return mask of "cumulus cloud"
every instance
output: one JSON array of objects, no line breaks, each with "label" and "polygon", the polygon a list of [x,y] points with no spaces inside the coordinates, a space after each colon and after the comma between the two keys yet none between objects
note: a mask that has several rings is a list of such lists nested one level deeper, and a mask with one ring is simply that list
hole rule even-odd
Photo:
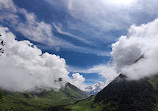
[{"label": "cumulus cloud", "polygon": [[[5,46],[2,47],[5,51],[5,53],[0,56],[0,88],[4,89],[5,90],[22,92],[27,91],[50,90],[52,89],[57,90],[64,86],[66,82],[70,82],[80,88],[81,83],[85,80],[80,74],[75,74],[73,75],[73,79],[68,76],[69,73],[66,68],[66,63],[64,59],[57,56],[53,54],[45,53],[42,54],[42,51],[28,41],[19,41],[15,40],[15,38],[14,34],[9,31],[8,28],[4,27],[0,27],[0,31],[2,35],[2,39],[6,42]],[[59,78],[62,78],[63,81],[59,82]]]},{"label": "cumulus cloud", "polygon": [[2,39],[7,43],[4,47],[5,53],[0,56],[0,71],[1,69],[0,78],[0,86],[1,88],[13,91],[29,91],[37,89],[41,89],[46,88],[44,89],[50,88],[54,88],[58,89],[61,87],[59,83],[55,81],[61,78],[62,78],[69,81],[68,72],[65,67],[65,60],[59,57],[60,56],[53,55],[46,53],[42,54],[42,51],[28,41],[17,41],[15,40],[15,36],[6,28],[0,27],[0,31],[2,34]]},{"label": "cumulus cloud", "polygon": [[141,78],[148,77],[153,75],[158,74],[158,69],[157,65],[158,61],[158,29],[158,19],[155,19],[155,20],[146,24],[143,24],[139,26],[133,25],[129,28],[128,34],[124,36],[121,36],[116,42],[112,44],[112,50],[111,54],[113,59],[112,60],[109,64],[105,65],[101,65],[95,66],[89,69],[88,72],[92,73],[93,72],[97,73],[101,75],[107,79],[105,83],[106,85],[112,81],[114,79],[120,74],[124,74],[129,78],[127,79],[137,80]]},{"label": "cumulus cloud", "polygon": [[139,26],[132,25],[127,36],[121,36],[117,42],[112,45],[112,53],[114,64],[116,64],[118,70],[125,74],[131,79],[138,79],[143,77],[147,77],[158,73],[158,69],[157,65],[158,61],[158,38],[158,19],[146,24],[141,24],[143,25]]},{"label": "cumulus cloud", "polygon": [[85,78],[81,75],[78,73],[73,73],[72,76],[73,82],[72,80],[73,83],[71,84],[73,84],[82,90],[86,90],[84,89],[88,86],[85,84],[84,85]]}]

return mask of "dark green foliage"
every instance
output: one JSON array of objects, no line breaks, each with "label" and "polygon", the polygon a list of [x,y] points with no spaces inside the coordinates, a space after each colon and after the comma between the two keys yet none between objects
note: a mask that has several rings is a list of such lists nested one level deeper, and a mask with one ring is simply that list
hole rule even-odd
[{"label": "dark green foliage", "polygon": [[63,106],[56,106],[46,109],[46,111],[70,111],[72,110]]},{"label": "dark green foliage", "polygon": [[0,104],[2,104],[3,103],[5,99],[4,98],[4,93],[2,92],[0,92]]},{"label": "dark green foliage", "polygon": [[[126,77],[121,75],[112,82],[105,88],[102,91],[97,94],[94,102],[103,102],[104,105],[105,103],[105,108],[104,106],[103,110],[108,111],[153,111],[154,107],[154,105],[156,102],[156,92],[154,88],[152,86],[148,81],[148,78],[143,79],[136,81],[132,81],[126,80]],[[111,110],[112,109],[114,110]]]}]

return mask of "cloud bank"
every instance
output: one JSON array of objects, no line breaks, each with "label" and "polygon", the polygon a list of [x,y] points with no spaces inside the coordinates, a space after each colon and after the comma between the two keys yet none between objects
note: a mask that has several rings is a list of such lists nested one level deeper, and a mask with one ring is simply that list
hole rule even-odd
[{"label": "cloud bank", "polygon": [[0,87],[7,90],[16,91],[31,91],[37,89],[49,88],[54,88],[58,89],[62,86],[57,82],[56,82],[59,78],[63,78],[65,80],[69,81],[68,72],[65,67],[66,64],[64,59],[60,58],[59,56],[53,55],[46,53],[42,54],[42,51],[28,41],[17,41],[15,40],[15,36],[10,32],[9,32],[8,28],[0,27],[0,31],[2,34],[2,39],[7,43],[4,47],[5,53],[0,56],[0,71],[1,69],[0,78]]},{"label": "cloud bank", "polygon": [[[53,90],[57,90],[64,86],[66,82],[69,82],[76,85],[79,89],[81,84],[84,85],[83,83],[85,79],[79,73],[77,74],[73,74],[73,79],[68,76],[69,73],[66,68],[66,63],[64,59],[57,56],[53,54],[46,53],[42,53],[42,51],[28,41],[18,41],[14,39],[16,38],[14,34],[9,31],[8,28],[0,26],[0,31],[2,35],[2,39],[6,42],[5,46],[3,46],[5,53],[0,56],[0,88],[10,91],[16,91],[20,92],[31,91]],[[63,81],[59,82],[59,78],[62,78]]]},{"label": "cloud bank", "polygon": [[[158,59],[158,19],[146,24],[141,24],[143,25],[139,26],[132,25],[127,36],[121,36],[117,42],[112,45],[112,54],[115,65],[116,64],[118,72],[119,71],[120,73],[120,71],[125,74],[131,79],[138,79],[144,77],[150,76],[156,74],[158,74],[158,66],[157,68]],[[144,56],[141,58],[139,57]],[[139,60],[136,62],[134,61]]]}]

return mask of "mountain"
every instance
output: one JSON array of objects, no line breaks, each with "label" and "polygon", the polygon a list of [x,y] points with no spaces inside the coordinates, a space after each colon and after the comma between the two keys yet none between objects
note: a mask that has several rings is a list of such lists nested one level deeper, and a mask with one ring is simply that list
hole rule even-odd
[{"label": "mountain", "polygon": [[[2,91],[0,92],[4,94],[3,100],[4,98],[4,101],[0,107],[2,109],[6,111],[26,111],[24,110],[31,111],[46,111],[51,107],[53,107],[57,105],[62,105],[71,104],[78,100],[84,99],[84,98],[88,97],[88,94],[82,91],[73,85],[69,83],[67,83],[65,87],[61,88],[58,92],[54,91],[44,91],[40,93],[33,92],[31,93],[24,93],[12,92]],[[0,99],[1,101],[1,97]]]},{"label": "mountain", "polygon": [[106,83],[99,81],[101,82],[96,83],[94,86],[90,86],[86,88],[86,92],[91,95],[95,95],[104,88],[105,84]]},{"label": "mountain", "polygon": [[[157,87],[155,90],[150,79],[152,78],[146,78],[139,80],[131,81],[126,79],[126,76],[125,76],[121,74],[119,77],[118,77],[106,87],[103,90],[99,92],[95,98],[94,103],[101,103],[105,105],[101,108],[104,110],[116,111],[153,111],[156,103],[157,102],[156,99],[158,95],[157,92]],[[158,78],[156,78],[157,80],[155,81],[158,81]]]},{"label": "mountain", "polygon": [[127,80],[127,78],[125,75],[121,74],[115,79],[109,85],[99,92],[96,96],[92,96],[84,100],[79,101],[72,105],[67,106],[66,108],[68,108],[72,111],[158,111],[158,77],[157,75],[139,80]]}]

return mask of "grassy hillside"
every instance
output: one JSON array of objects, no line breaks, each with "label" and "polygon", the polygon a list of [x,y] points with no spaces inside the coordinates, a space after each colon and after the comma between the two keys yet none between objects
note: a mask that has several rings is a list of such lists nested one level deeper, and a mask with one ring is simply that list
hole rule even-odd
[{"label": "grassy hillside", "polygon": [[142,80],[132,81],[126,80],[126,76],[122,75],[121,75],[118,77],[106,87],[95,96],[87,98],[87,99],[77,102],[75,104],[67,106],[65,107],[71,109],[71,111],[158,111],[158,76],[154,76],[149,78],[140,79]]},{"label": "grassy hillside", "polygon": [[[3,104],[2,108],[5,109],[17,111],[19,110],[23,111],[27,109],[28,110],[37,111],[41,110],[48,111],[158,111],[158,76],[153,76],[149,78],[145,78],[140,80],[134,81],[130,81],[126,79],[126,76],[122,75],[120,75],[106,87],[95,96],[88,97],[89,98],[84,99],[88,95],[83,92],[74,86],[70,84],[67,84],[66,88],[62,89],[58,92],[51,91],[49,92],[44,92],[39,94],[35,94],[27,93],[29,94],[13,93],[6,93],[5,91],[5,101]],[[80,101],[75,102],[76,100]],[[80,100],[78,99],[82,99],[84,100]]]},{"label": "grassy hillside", "polygon": [[100,107],[101,103],[100,105],[98,104],[93,103],[93,102],[95,98],[95,96],[92,96],[90,97],[80,101],[78,101],[74,104],[64,107],[71,110],[69,111],[100,111],[101,109],[101,105]]},{"label": "grassy hillside", "polygon": [[19,93],[3,92],[4,94],[4,101],[1,106],[1,110],[16,111],[26,111],[24,110],[32,111],[47,110],[51,107],[58,105],[64,105],[73,103],[78,100],[83,99],[87,97],[88,97],[88,95],[74,86],[69,83],[67,83],[66,87],[59,90],[59,92],[51,91],[47,92],[43,92],[39,94],[33,93]]}]

